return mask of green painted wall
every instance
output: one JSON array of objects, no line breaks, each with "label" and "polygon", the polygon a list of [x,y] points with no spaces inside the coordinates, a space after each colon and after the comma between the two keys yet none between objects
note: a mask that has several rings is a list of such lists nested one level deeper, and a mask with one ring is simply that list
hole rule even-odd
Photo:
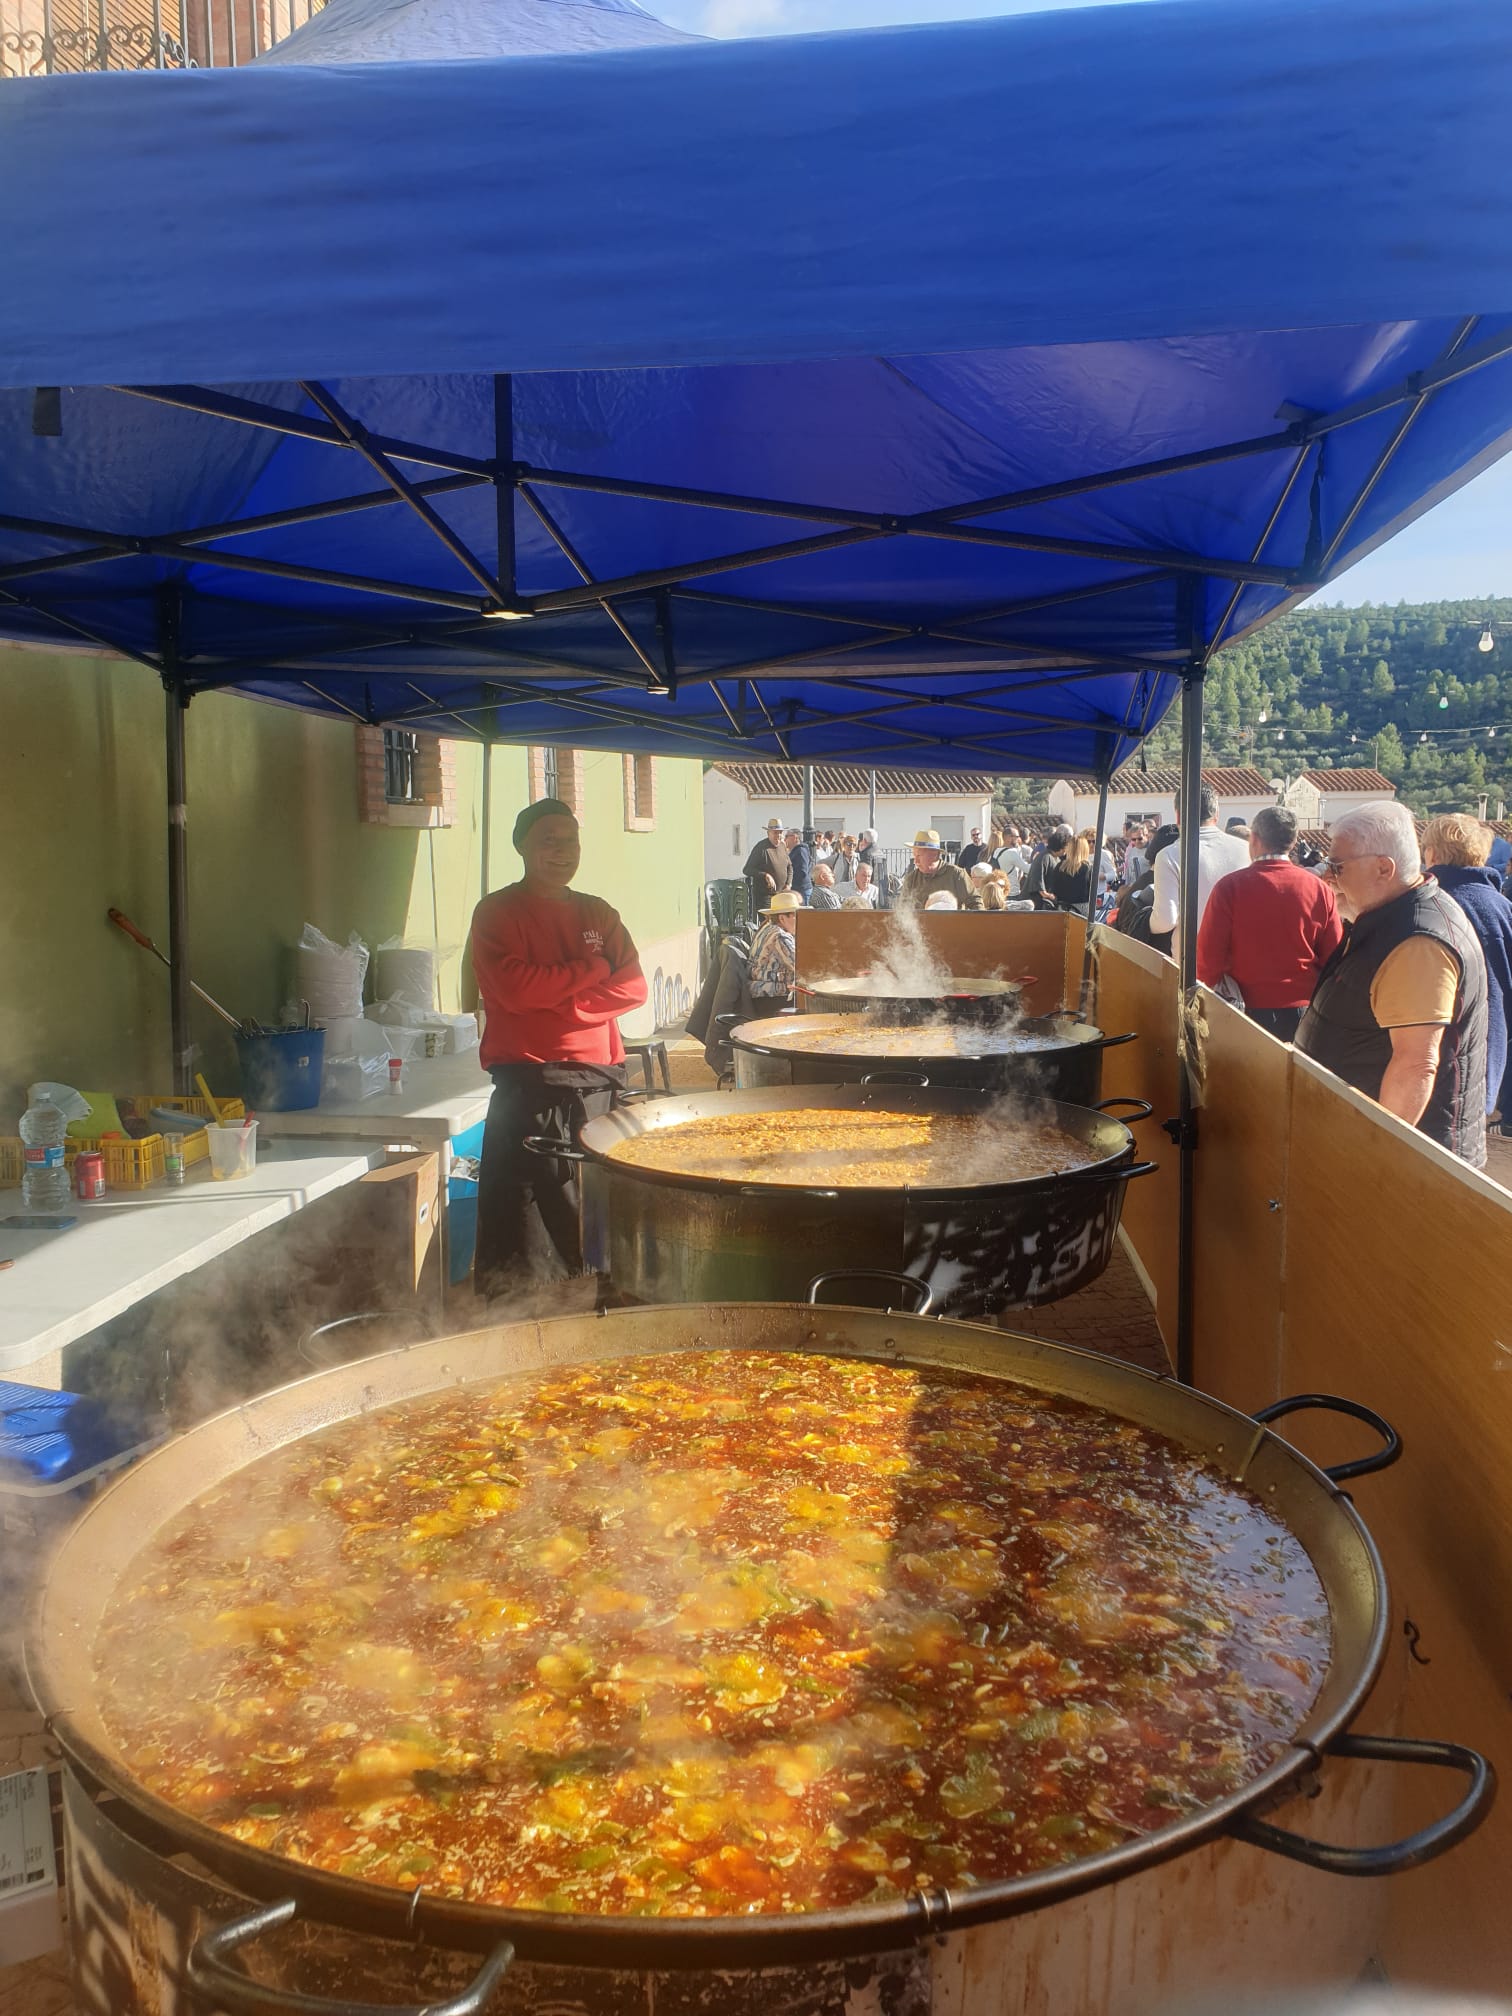
[{"label": "green painted wall", "polygon": [[[91,1089],[163,1091],[169,1089],[168,972],[106,923],[106,908],[117,906],[167,946],[163,691],[148,671],[127,662],[0,649],[0,704],[6,782],[0,793],[0,913],[0,1132],[12,1132],[28,1081],[47,1075]],[[187,726],[192,974],[234,1013],[271,1018],[291,991],[289,950],[307,919],[339,940],[355,927],[370,945],[400,933],[448,951],[442,971],[443,1006],[473,1005],[462,955],[471,911],[482,889],[482,750],[458,743],[456,823],[438,831],[389,830],[358,821],[354,737],[350,726],[231,696],[203,696],[190,705]],[[585,757],[584,867],[578,883],[616,904],[642,946],[695,930],[702,873],[701,764],[659,760],[657,828],[650,835],[624,832],[620,757]],[[525,750],[495,747],[492,766],[491,886],[514,880],[520,867],[508,834],[528,789]],[[212,1086],[236,1083],[230,1033],[198,1003],[193,1027]]]}]

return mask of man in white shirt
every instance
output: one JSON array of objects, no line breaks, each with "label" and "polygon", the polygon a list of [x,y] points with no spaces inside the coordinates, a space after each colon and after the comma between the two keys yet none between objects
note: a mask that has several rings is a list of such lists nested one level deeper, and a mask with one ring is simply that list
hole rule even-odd
[{"label": "man in white shirt", "polygon": [[[1204,785],[1200,794],[1200,823],[1197,866],[1198,906],[1193,929],[1199,926],[1213,887],[1224,875],[1249,866],[1249,846],[1218,829],[1216,800],[1212,791]],[[1170,945],[1173,957],[1179,953],[1180,849],[1176,846],[1164,848],[1155,861],[1150,930],[1154,933],[1177,932]]]},{"label": "man in white shirt", "polygon": [[1008,880],[1010,897],[1018,897],[1024,874],[1028,864],[1026,856],[1021,845],[1021,837],[1017,827],[1010,825],[1004,830],[1004,843],[992,857],[993,865],[1004,872]]}]

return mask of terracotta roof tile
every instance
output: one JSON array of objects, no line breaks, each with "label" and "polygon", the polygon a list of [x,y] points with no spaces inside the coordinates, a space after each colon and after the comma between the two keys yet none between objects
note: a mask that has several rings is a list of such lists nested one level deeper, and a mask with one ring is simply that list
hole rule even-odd
[{"label": "terracotta roof tile", "polygon": [[[877,769],[876,773],[878,797],[926,794],[991,798],[997,780],[989,774],[923,770]],[[752,797],[801,797],[803,782],[803,765],[775,763],[718,763],[713,767],[739,785]],[[816,795],[866,798],[871,774],[866,766],[814,765],[814,786]]]},{"label": "terracotta roof tile", "polygon": [[1324,792],[1379,792],[1394,797],[1396,788],[1385,775],[1374,769],[1339,768],[1335,769],[1306,769],[1301,774],[1302,778]]},{"label": "terracotta roof tile", "polygon": [[[1268,778],[1254,767],[1215,767],[1202,770],[1202,781],[1220,798],[1259,796],[1269,798],[1274,795]],[[1151,766],[1141,773],[1136,764],[1126,766],[1114,774],[1110,788],[1115,793],[1138,796],[1142,792],[1179,794],[1181,775],[1179,766]],[[1096,791],[1099,780],[1089,776],[1076,776],[1066,779],[1079,791]]]}]

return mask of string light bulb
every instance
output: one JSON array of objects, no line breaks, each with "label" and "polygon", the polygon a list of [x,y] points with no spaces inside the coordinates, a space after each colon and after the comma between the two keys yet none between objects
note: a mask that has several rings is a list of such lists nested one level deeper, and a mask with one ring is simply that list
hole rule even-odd
[{"label": "string light bulb", "polygon": [[1442,696],[1437,703],[1440,710],[1447,710],[1449,703],[1447,696]]},{"label": "string light bulb", "polygon": [[1478,639],[1477,649],[1482,653],[1489,653],[1495,648],[1495,640],[1493,632],[1488,623],[1483,629]]}]

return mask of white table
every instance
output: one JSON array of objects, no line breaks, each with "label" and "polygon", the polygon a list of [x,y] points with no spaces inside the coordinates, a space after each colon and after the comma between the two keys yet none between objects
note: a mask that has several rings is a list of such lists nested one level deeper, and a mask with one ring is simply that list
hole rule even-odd
[{"label": "white table", "polygon": [[16,1263],[0,1274],[0,1375],[56,1386],[61,1349],[162,1288],[384,1163],[382,1146],[354,1143],[344,1148],[303,1137],[264,1143],[259,1129],[258,1164],[251,1176],[227,1182],[214,1182],[207,1161],[194,1165],[181,1188],[156,1185],[144,1191],[117,1191],[94,1203],[69,1202],[68,1212],[80,1221],[72,1230],[40,1232],[9,1229],[8,1221],[24,1214],[20,1190],[4,1192],[0,1207],[0,1259]]},{"label": "white table", "polygon": [[371,1099],[323,1102],[317,1108],[282,1113],[258,1112],[259,1138],[297,1136],[308,1140],[359,1139],[440,1151],[484,1120],[493,1087],[476,1050],[466,1055],[414,1060],[406,1064],[401,1095],[379,1094]]}]

